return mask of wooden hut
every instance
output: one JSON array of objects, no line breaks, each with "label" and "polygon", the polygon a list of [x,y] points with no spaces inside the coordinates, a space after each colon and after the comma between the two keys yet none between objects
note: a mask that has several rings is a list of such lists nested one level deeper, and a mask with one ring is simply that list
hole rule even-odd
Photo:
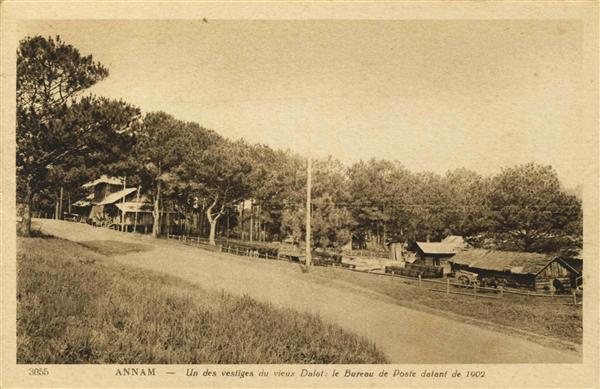
[{"label": "wooden hut", "polygon": [[568,291],[576,286],[577,279],[579,272],[558,256],[536,253],[516,252],[492,250],[473,249],[459,252],[450,259],[452,270],[466,270],[478,274],[481,285],[502,285],[510,287],[524,288],[539,292],[547,292],[552,293]]}]

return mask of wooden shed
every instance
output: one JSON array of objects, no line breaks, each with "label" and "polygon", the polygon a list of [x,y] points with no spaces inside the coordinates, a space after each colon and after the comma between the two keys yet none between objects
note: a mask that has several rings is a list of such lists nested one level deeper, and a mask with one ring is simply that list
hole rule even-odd
[{"label": "wooden shed", "polygon": [[456,250],[454,246],[439,242],[416,242],[416,251],[417,259],[416,263],[437,267],[442,267],[444,275],[452,270],[448,260],[456,254]]},{"label": "wooden shed", "polygon": [[553,293],[566,292],[575,287],[579,272],[558,256],[546,254],[476,249],[459,252],[449,260],[453,270],[465,270],[477,273],[482,285],[496,285],[500,284],[509,287],[524,288],[539,292],[546,292]]}]

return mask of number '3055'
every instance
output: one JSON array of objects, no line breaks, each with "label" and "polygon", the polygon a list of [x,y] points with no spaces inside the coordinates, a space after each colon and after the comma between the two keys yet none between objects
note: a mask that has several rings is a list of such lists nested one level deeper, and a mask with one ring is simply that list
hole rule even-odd
[{"label": "number '3055'", "polygon": [[40,376],[44,376],[49,375],[49,372],[47,368],[29,368],[29,375]]}]

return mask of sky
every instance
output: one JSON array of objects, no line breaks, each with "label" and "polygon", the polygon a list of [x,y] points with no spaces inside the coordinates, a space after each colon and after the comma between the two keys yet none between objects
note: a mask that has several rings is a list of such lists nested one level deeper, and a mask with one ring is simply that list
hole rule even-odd
[{"label": "sky", "polygon": [[332,155],[347,164],[372,158],[397,160],[413,171],[429,170],[440,174],[462,166],[486,175],[497,173],[504,167],[530,162],[553,165],[566,188],[582,184],[581,168],[585,162],[582,151],[583,128],[576,125],[583,111],[582,92],[582,26],[576,21],[563,20],[433,21],[382,21],[366,20],[260,21],[228,20],[168,21],[54,20],[50,21],[22,21],[19,26],[19,36],[56,35],[109,68],[110,76],[90,89],[91,93],[124,100],[141,108],[143,112],[162,110],[182,120],[193,121],[233,139],[239,138],[316,157]]}]

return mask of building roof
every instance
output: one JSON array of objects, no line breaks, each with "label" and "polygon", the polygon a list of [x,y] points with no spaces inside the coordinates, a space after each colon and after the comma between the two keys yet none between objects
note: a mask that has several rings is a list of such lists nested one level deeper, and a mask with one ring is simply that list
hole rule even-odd
[{"label": "building roof", "polygon": [[92,205],[90,200],[81,199],[73,203],[72,206],[77,207],[86,207]]},{"label": "building roof", "polygon": [[574,269],[578,271],[581,275],[583,268],[583,261],[582,259],[573,257],[574,258],[560,258],[562,259]]},{"label": "building roof", "polygon": [[[473,268],[505,272],[509,272],[515,274],[530,274],[535,275],[542,271],[548,264],[558,257],[552,255],[536,253],[518,252],[491,250],[473,249],[463,251],[456,254],[450,261],[456,264],[464,265]],[[573,268],[558,258],[563,264],[575,271]]]},{"label": "building roof", "polygon": [[136,188],[126,188],[126,189],[116,192],[112,193],[107,196],[101,201],[96,204],[98,205],[105,205],[114,203],[126,196],[136,191],[138,189]]},{"label": "building roof", "polygon": [[122,179],[115,177],[104,175],[101,176],[101,177],[95,180],[82,185],[83,188],[87,188],[94,187],[99,184],[104,183],[114,185],[123,185],[123,183]]},{"label": "building roof", "polygon": [[92,205],[92,200],[94,199],[94,195],[95,194],[91,193],[83,199],[81,199],[73,203],[72,205],[76,207],[86,207]]},{"label": "building roof", "polygon": [[421,251],[425,254],[450,255],[452,255],[456,253],[455,247],[442,242],[416,242],[416,244]]},{"label": "building roof", "polygon": [[148,203],[142,202],[127,202],[123,203],[116,203],[115,205],[118,209],[127,213],[132,212],[144,212],[142,213],[152,212],[152,205]]}]

